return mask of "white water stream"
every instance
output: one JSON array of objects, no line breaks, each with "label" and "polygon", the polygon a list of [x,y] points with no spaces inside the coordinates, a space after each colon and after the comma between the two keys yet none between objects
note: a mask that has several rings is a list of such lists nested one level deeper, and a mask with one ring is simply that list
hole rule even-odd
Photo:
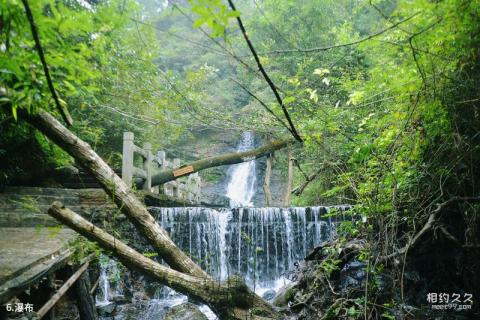
[{"label": "white water stream", "polygon": [[[249,207],[253,206],[252,199],[255,193],[256,173],[256,166],[253,158],[251,161],[243,162],[232,167],[230,171],[230,179],[227,186],[226,196],[230,199],[230,207]],[[254,136],[252,132],[244,132],[236,151],[241,152],[249,150],[254,148]]]}]

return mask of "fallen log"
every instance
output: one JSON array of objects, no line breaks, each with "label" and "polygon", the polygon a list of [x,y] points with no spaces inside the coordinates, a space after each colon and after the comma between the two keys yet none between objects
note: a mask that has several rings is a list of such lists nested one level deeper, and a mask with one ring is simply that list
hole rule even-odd
[{"label": "fallen log", "polygon": [[[95,241],[100,247],[109,252],[125,265],[138,271],[177,291],[199,300],[208,305],[223,319],[259,319],[267,317],[271,319],[279,319],[279,316],[268,303],[256,296],[239,277],[233,277],[222,283],[216,281],[210,278],[198,277],[182,273],[162,265],[143,255],[103,230],[97,227],[82,217],[58,202],[54,202],[48,211],[48,214],[90,240]],[[261,313],[256,315],[255,311]]]},{"label": "fallen log", "polygon": [[[264,146],[243,152],[237,152],[227,153],[222,155],[210,157],[193,162],[176,169],[163,170],[153,175],[151,185],[154,186],[161,185],[167,182],[172,181],[182,176],[184,176],[209,168],[226,165],[231,165],[249,161],[266,156],[277,150],[284,148],[290,144],[296,143],[294,139],[288,139],[286,140],[276,140]],[[143,180],[139,179],[136,182],[137,188],[141,188],[143,184]],[[187,168],[189,169],[182,172],[181,168]]]}]

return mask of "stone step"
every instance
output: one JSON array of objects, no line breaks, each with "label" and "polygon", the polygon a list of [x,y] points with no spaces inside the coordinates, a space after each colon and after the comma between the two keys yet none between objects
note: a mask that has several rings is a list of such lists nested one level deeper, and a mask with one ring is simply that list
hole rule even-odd
[{"label": "stone step", "polygon": [[49,205],[55,201],[60,201],[66,205],[74,204],[78,204],[79,200],[79,196],[65,195],[67,196],[47,195],[30,195],[10,194],[0,193],[0,206],[3,208],[12,208],[24,205]]},{"label": "stone step", "polygon": [[48,201],[55,198],[62,199],[66,199],[65,201],[73,200],[75,198],[82,203],[94,202],[99,203],[109,202],[110,201],[103,189],[97,188],[70,189],[58,188],[46,188],[24,187],[5,187],[0,193],[0,204],[2,199],[9,198],[15,199],[19,197],[44,198]]},{"label": "stone step", "polygon": [[57,221],[49,216],[46,212],[54,201],[60,201],[68,208],[90,220],[92,219],[100,221],[107,215],[117,210],[114,204],[103,190],[95,188],[91,189],[74,189],[52,188],[18,187],[5,187],[0,194],[0,227],[22,227],[51,226],[58,225]]},{"label": "stone step", "polygon": [[66,188],[71,189],[76,189],[95,188],[100,188],[100,186],[98,183],[92,182],[86,182],[88,183],[82,182],[77,182],[79,183],[71,182],[67,182],[69,183],[65,183],[61,184]]},{"label": "stone step", "polygon": [[[5,208],[2,206],[0,206],[0,214],[11,214],[9,213],[15,214],[30,213],[45,214],[50,207],[50,205],[40,205],[32,208],[28,207]],[[94,210],[113,209],[117,207],[111,205],[69,205],[67,208],[78,213],[84,213],[88,214]]]},{"label": "stone step", "polygon": [[15,201],[5,200],[5,202],[0,202],[0,211],[9,211],[16,210],[25,211],[25,210],[34,212],[39,211],[43,211],[49,208],[54,201],[59,201],[65,206],[70,208],[74,207],[83,208],[89,208],[109,206],[113,206],[113,204],[108,203],[104,202],[86,201],[73,200],[65,201],[65,199],[61,198],[43,199],[39,198],[37,202],[34,198],[29,198],[26,200],[17,200]]},{"label": "stone step", "polygon": [[44,196],[79,196],[79,189],[51,188],[29,187],[14,187],[8,186],[10,187],[4,187],[1,192],[3,194],[27,195],[33,196],[37,195]]},{"label": "stone step", "polygon": [[[45,206],[41,211],[35,211],[20,209],[5,211],[0,207],[0,227],[34,227],[37,225],[43,225],[52,226],[58,224],[56,220],[48,215],[46,212],[49,206]],[[95,206],[91,207],[79,206],[70,206],[68,208],[90,221],[92,219],[101,221],[110,210],[115,210],[115,207],[109,205],[107,206]],[[117,216],[122,216],[121,220],[124,216],[120,214]]]},{"label": "stone step", "polygon": [[56,226],[61,224],[53,218],[45,214],[40,213],[40,214],[28,212],[23,212],[21,215],[15,212],[6,214],[4,213],[0,213],[0,228],[9,227],[26,227],[49,226]]}]

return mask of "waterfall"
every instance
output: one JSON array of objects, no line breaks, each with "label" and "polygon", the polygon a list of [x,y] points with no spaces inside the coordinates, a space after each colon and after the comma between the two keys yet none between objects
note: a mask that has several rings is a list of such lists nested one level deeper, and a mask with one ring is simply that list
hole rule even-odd
[{"label": "waterfall", "polygon": [[[117,296],[121,296],[122,294],[119,283],[120,279],[120,275],[118,267],[116,261],[107,257],[108,256],[101,255],[99,261],[100,259],[100,267],[99,286],[101,294],[96,296],[96,305],[106,305],[112,302],[111,299]],[[111,276],[116,278],[112,282]]]},{"label": "waterfall", "polygon": [[[243,162],[232,167],[230,171],[230,181],[228,182],[226,195],[230,200],[230,207],[244,207],[253,206],[252,199],[255,192],[256,175],[255,166],[255,161],[251,160],[252,161]],[[237,148],[237,152],[247,151],[254,148],[254,136],[252,132],[244,132]]]},{"label": "waterfall", "polygon": [[[324,241],[329,240],[335,232],[334,221],[322,217],[330,211],[330,207],[252,208],[215,209],[195,207],[180,208],[149,208],[159,223],[171,236],[173,241],[183,250],[189,253],[195,261],[215,278],[222,280],[231,275],[238,273],[245,277],[248,285],[258,287],[269,287],[274,285],[276,281],[286,275],[294,268],[295,262],[303,260],[310,249]],[[348,209],[347,205],[334,207],[341,212]]]},{"label": "waterfall", "polygon": [[101,265],[100,275],[99,282],[99,286],[101,289],[101,293],[102,293],[100,297],[99,298],[97,294],[97,299],[96,303],[97,305],[101,305],[110,303],[109,297],[109,293],[110,287],[106,269],[105,265]]}]

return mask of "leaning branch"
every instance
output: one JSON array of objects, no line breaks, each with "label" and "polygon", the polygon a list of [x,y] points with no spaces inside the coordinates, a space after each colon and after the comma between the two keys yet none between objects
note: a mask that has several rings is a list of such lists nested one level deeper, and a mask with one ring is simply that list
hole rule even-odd
[{"label": "leaning branch", "polygon": [[91,260],[93,256],[89,256],[81,267],[71,276],[53,296],[42,306],[40,310],[36,312],[37,318],[42,319],[51,309],[65,294],[69,289],[82,275],[88,268]]},{"label": "leaning branch", "polygon": [[194,285],[199,282],[212,280],[187,275],[164,266],[146,257],[102,229],[97,227],[93,224],[85,219],[80,215],[69,209],[64,207],[62,203],[55,201],[49,209],[48,214],[63,224],[69,227],[88,239],[97,243],[103,249],[111,253],[125,265],[154,277],[158,281],[184,293],[200,298],[198,294],[189,290],[189,287]]},{"label": "leaning branch", "polygon": [[293,132],[289,126],[273,112],[273,110],[266,105],[263,101],[247,88],[241,83],[232,77],[231,79],[253,98],[261,104],[267,112],[268,112],[278,121],[291,133],[293,134]]},{"label": "leaning branch", "polygon": [[[172,181],[182,176],[188,175],[205,169],[225,165],[231,165],[244,162],[249,161],[266,156],[275,151],[284,148],[296,141],[292,139],[287,140],[278,140],[261,147],[247,151],[227,153],[219,156],[210,157],[193,162],[176,169],[163,170],[152,176],[152,186],[160,185],[170,181]],[[142,181],[137,183],[138,186],[143,185]]]},{"label": "leaning branch", "polygon": [[[302,142],[302,139],[296,130],[294,125],[278,91],[275,85],[271,79],[268,75],[264,68],[254,47],[249,38],[246,30],[240,17],[237,15],[237,21],[240,28],[242,32],[244,38],[256,62],[259,69],[275,96],[278,102],[281,107],[290,127],[292,134],[297,141]],[[235,5],[234,5],[232,0],[228,0],[230,7],[233,11],[236,11]]]},{"label": "leaning branch", "polygon": [[296,196],[300,196],[308,185],[319,175],[324,168],[322,167],[309,176],[306,177],[304,182],[296,187],[291,191],[292,194]]},{"label": "leaning branch", "polygon": [[27,0],[22,0],[31,29],[31,30],[36,46],[44,71],[49,89],[56,106],[61,115],[63,119],[69,127],[73,124],[73,120],[66,107],[60,103],[59,99],[53,84],[46,61],[44,53],[43,48],[40,41],[37,29],[30,7]]},{"label": "leaning branch", "polygon": [[406,254],[408,250],[416,246],[421,238],[425,233],[433,228],[438,221],[439,216],[443,209],[453,203],[460,202],[480,202],[480,197],[463,197],[455,196],[442,203],[438,204],[436,209],[432,211],[427,221],[420,231],[403,247],[399,249],[393,253],[386,256],[381,257],[381,261],[387,260],[395,257],[399,255]]},{"label": "leaning branch", "polygon": [[418,12],[394,24],[389,27],[355,41],[346,43],[329,46],[324,47],[302,48],[291,49],[279,50],[275,50],[263,52],[260,52],[259,55],[272,55],[278,54],[301,53],[307,53],[327,51],[333,49],[344,47],[353,46],[372,39],[381,35],[388,31],[393,29],[397,27],[401,24],[411,19],[419,14],[421,12]]}]

